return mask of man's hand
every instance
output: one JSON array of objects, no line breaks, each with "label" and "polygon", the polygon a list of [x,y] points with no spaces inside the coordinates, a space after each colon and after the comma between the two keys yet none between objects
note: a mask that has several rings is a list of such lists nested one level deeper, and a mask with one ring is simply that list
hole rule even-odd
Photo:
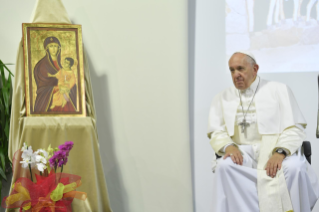
[{"label": "man's hand", "polygon": [[272,157],[268,160],[267,165],[265,169],[267,171],[267,175],[273,178],[276,176],[277,170],[280,170],[282,167],[282,162],[285,157],[285,155],[284,154],[280,154],[276,152],[275,152]]},{"label": "man's hand", "polygon": [[242,157],[241,153],[237,147],[233,145],[231,145],[227,147],[225,151],[225,154],[223,158],[224,159],[228,158],[226,157],[231,157],[232,161],[237,164],[240,165],[244,164],[243,163],[243,155]]}]

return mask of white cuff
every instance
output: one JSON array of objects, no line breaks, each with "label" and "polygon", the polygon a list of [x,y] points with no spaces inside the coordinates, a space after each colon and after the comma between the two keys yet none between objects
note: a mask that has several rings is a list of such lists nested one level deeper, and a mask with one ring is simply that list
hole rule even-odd
[{"label": "white cuff", "polygon": [[225,153],[227,147],[234,144],[231,143],[226,145],[225,145],[222,150],[219,151]]}]

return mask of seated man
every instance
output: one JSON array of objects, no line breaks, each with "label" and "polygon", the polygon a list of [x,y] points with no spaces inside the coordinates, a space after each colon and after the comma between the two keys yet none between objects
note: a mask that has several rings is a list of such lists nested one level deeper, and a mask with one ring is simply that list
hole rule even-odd
[{"label": "seated man", "polygon": [[234,85],[215,96],[210,109],[208,131],[211,145],[215,152],[223,157],[215,161],[214,173],[213,202],[214,212],[288,212],[307,212],[312,210],[319,196],[319,187],[317,177],[302,152],[301,146],[305,136],[304,130],[306,123],[291,91],[285,84],[263,80],[257,74],[259,68],[252,54],[245,52],[235,52],[229,60],[229,67]]}]

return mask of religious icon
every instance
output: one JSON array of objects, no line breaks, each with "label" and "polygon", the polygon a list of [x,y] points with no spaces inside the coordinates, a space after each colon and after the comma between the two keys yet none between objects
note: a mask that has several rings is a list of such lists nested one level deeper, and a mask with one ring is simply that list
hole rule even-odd
[{"label": "religious icon", "polygon": [[86,116],[85,105],[84,72],[83,65],[82,31],[80,25],[62,24],[23,24],[24,59],[25,73],[26,102],[27,116]]}]

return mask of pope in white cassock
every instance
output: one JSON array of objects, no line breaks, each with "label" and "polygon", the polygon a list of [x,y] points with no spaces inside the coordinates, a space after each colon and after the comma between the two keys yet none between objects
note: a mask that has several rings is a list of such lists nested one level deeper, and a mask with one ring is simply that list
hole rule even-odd
[{"label": "pope in white cassock", "polygon": [[307,212],[312,210],[319,196],[319,187],[317,178],[312,168],[303,154],[301,146],[306,136],[304,130],[306,126],[306,122],[289,87],[285,84],[263,80],[257,74],[259,68],[253,55],[246,52],[235,52],[229,60],[229,66],[234,86],[227,89],[220,93],[213,99],[209,116],[208,134],[212,148],[219,155],[224,157],[213,161],[214,181],[213,202],[214,212],[292,212]]}]

